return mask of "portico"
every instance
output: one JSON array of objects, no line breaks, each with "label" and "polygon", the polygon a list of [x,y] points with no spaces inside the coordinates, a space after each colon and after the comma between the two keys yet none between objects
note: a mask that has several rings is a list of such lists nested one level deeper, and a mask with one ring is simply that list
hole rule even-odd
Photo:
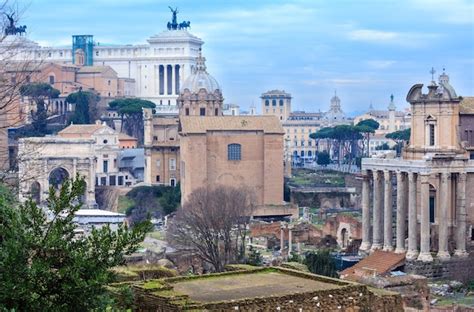
[{"label": "portico", "polygon": [[[465,217],[466,177],[466,171],[474,172],[472,166],[467,165],[471,161],[453,160],[449,162],[449,168],[437,165],[438,159],[409,161],[371,158],[363,160],[362,182],[362,213],[363,235],[360,250],[367,252],[379,249],[401,253],[406,252],[407,259],[412,260],[429,261],[433,260],[432,252],[437,252],[437,257],[441,260],[448,260],[453,252],[448,248],[450,240],[454,242],[455,248],[454,255],[461,256],[466,255],[466,221]],[[393,205],[392,189],[396,191],[396,204]],[[370,192],[372,188],[373,201],[370,201]],[[393,231],[395,226],[395,236]]]}]

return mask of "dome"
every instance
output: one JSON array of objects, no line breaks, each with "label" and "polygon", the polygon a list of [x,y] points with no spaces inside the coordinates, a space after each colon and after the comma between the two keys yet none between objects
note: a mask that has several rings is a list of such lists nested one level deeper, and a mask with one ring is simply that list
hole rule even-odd
[{"label": "dome", "polygon": [[216,79],[206,72],[205,59],[200,52],[196,63],[196,68],[192,74],[186,79],[181,88],[183,92],[186,88],[192,93],[198,93],[201,89],[205,89],[209,93],[213,93],[217,90],[221,91],[220,87]]}]

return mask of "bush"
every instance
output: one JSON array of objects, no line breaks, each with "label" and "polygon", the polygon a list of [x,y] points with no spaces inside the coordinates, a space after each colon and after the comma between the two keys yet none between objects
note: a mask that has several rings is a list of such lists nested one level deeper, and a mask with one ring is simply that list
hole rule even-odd
[{"label": "bush", "polygon": [[332,257],[328,249],[324,249],[316,252],[310,252],[305,255],[305,263],[311,273],[322,275],[330,277],[338,277],[336,269],[336,265],[335,261]]}]

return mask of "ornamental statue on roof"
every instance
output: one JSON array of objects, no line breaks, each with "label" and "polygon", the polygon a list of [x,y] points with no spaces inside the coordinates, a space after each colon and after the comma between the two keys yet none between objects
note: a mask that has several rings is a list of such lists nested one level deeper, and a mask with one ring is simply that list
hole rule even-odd
[{"label": "ornamental statue on roof", "polygon": [[168,30],[175,30],[182,29],[186,29],[190,27],[190,21],[184,21],[180,23],[177,22],[177,13],[179,13],[178,8],[173,9],[173,8],[169,6],[170,11],[171,9],[172,15],[172,21],[167,23],[167,26]]},{"label": "ornamental statue on roof", "polygon": [[27,26],[25,25],[17,27],[15,25],[14,15],[15,13],[14,12],[10,14],[4,13],[6,16],[9,22],[5,29],[4,33],[6,36],[10,35],[14,35],[18,34],[21,35],[27,32],[26,31]]}]

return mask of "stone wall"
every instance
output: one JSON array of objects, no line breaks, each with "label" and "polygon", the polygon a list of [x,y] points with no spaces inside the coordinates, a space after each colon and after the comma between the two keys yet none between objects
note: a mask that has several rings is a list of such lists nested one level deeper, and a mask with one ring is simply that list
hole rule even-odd
[{"label": "stone wall", "polygon": [[407,261],[405,265],[405,272],[424,276],[431,279],[452,279],[464,282],[474,279],[474,253],[471,252],[469,257],[463,258],[452,257],[450,261],[441,261],[436,259],[432,262],[411,261]]}]

